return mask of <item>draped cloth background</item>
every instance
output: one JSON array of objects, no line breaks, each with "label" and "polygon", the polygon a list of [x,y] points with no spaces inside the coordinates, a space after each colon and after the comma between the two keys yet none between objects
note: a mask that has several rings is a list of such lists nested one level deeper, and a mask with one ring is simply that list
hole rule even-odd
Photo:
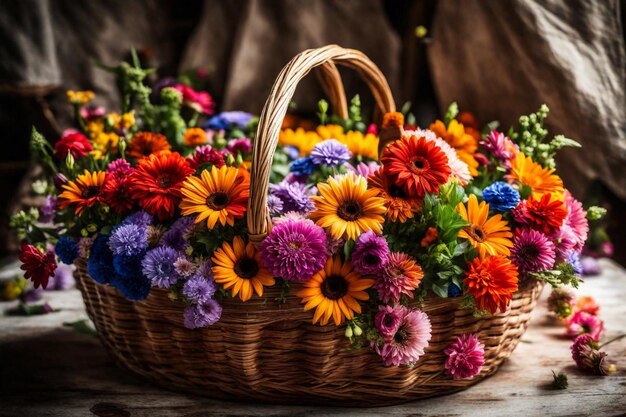
[{"label": "draped cloth background", "polygon": [[[274,0],[138,1],[116,0],[80,2],[67,0],[4,0],[0,5],[0,125],[4,138],[4,151],[0,154],[3,212],[12,212],[16,206],[7,204],[26,168],[14,161],[28,161],[27,139],[33,122],[52,137],[72,122],[64,94],[65,89],[93,89],[98,95],[97,103],[114,110],[119,100],[110,74],[95,67],[95,61],[111,65],[126,57],[131,46],[144,50],[150,57],[150,64],[167,73],[200,66],[208,69],[209,90],[223,110],[240,109],[259,114],[276,75],[292,56],[304,49],[332,43],[365,51],[385,72],[398,103],[411,99],[419,110],[437,114],[453,100],[485,122],[497,119],[507,128],[518,115],[536,111],[541,103],[547,103],[551,110],[548,128],[582,142],[585,151],[563,151],[559,167],[577,195],[581,195],[587,182],[597,177],[622,199],[626,200],[626,58],[619,0],[588,1],[528,0],[438,0],[330,0],[320,1]],[[299,110],[315,112],[315,103],[323,96],[312,76],[301,85],[295,98]],[[347,92],[369,96],[352,74],[345,72]],[[430,31],[428,43],[419,43],[412,32],[417,24],[428,24]],[[432,92],[415,82],[417,75],[431,78]],[[427,65],[416,59],[415,48],[426,53]],[[434,9],[432,16],[418,12]],[[436,97],[429,101],[426,96],[434,91]]]}]

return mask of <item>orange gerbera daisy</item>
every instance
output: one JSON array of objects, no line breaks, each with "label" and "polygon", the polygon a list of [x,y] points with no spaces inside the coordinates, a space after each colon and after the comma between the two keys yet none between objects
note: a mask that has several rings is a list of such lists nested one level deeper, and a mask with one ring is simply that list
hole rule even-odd
[{"label": "orange gerbera daisy", "polygon": [[475,299],[477,308],[481,310],[488,310],[492,315],[499,309],[502,313],[506,310],[512,298],[512,294],[518,289],[518,269],[509,259],[501,255],[495,255],[483,259],[477,258],[470,262],[464,281],[468,293],[472,294]]},{"label": "orange gerbera daisy", "polygon": [[419,199],[409,197],[402,187],[399,187],[380,169],[368,176],[368,187],[379,191],[379,196],[385,200],[385,206],[387,209],[386,217],[392,222],[399,221],[402,223],[406,222],[408,218],[413,218],[414,214],[420,210],[421,204]]},{"label": "orange gerbera daisy", "polygon": [[477,169],[479,164],[474,155],[478,148],[478,140],[466,132],[463,125],[456,120],[453,119],[447,128],[443,122],[439,120],[430,125],[430,129],[439,137],[446,141],[451,146],[455,149],[460,159],[468,165],[470,172],[475,177],[478,173]]},{"label": "orange gerbera daisy", "polygon": [[465,111],[460,113],[457,118],[460,123],[465,127],[465,132],[473,137],[479,142],[481,138],[480,128],[479,124],[474,114],[470,112]]},{"label": "orange gerbera daisy", "polygon": [[434,141],[428,141],[425,137],[405,136],[386,147],[382,154],[381,161],[383,165],[383,173],[393,178],[396,185],[403,187],[412,198],[421,198],[427,193],[438,193],[440,185],[444,184],[448,181],[451,171],[446,154],[438,147]]},{"label": "orange gerbera daisy", "polygon": [[232,247],[227,241],[220,248],[216,250],[212,259],[213,264],[212,269],[215,281],[223,286],[226,290],[231,289],[233,297],[238,296],[244,302],[248,301],[252,296],[254,291],[258,296],[263,296],[263,287],[271,286],[275,284],[275,280],[262,263],[260,255],[252,243],[245,243],[242,237],[236,236],[233,241]]},{"label": "orange gerbera daisy", "polygon": [[554,174],[555,169],[548,169],[544,168],[539,164],[533,161],[531,157],[527,156],[520,152],[511,161],[511,170],[507,178],[509,182],[528,187],[532,190],[532,195],[539,199],[544,193],[551,193],[561,200],[563,200],[564,188],[562,180],[559,176]]},{"label": "orange gerbera daisy", "polygon": [[174,217],[177,208],[181,200],[180,190],[186,177],[194,172],[185,159],[178,153],[165,154],[157,153],[143,159],[130,177],[130,193],[142,208],[149,213],[158,217],[160,221]]},{"label": "orange gerbera daisy", "polygon": [[378,196],[378,189],[367,189],[367,180],[363,177],[350,173],[336,178],[330,177],[326,183],[318,183],[319,196],[311,196],[316,208],[310,215],[311,219],[316,220],[318,225],[328,230],[335,239],[349,239],[356,240],[361,233],[371,230],[378,234],[382,233],[383,216],[386,211],[384,199]]},{"label": "orange gerbera daisy", "polygon": [[315,308],[315,312],[312,320],[313,324],[320,322],[321,325],[325,325],[332,319],[337,326],[354,317],[354,313],[361,313],[361,307],[357,300],[369,300],[369,295],[365,290],[373,286],[375,280],[363,278],[353,268],[349,261],[342,262],[340,257],[336,256],[327,260],[324,268],[303,284],[303,288],[297,292],[297,296],[301,298],[305,311]]},{"label": "orange gerbera daisy", "polygon": [[63,191],[59,196],[59,207],[63,209],[74,206],[76,216],[80,215],[84,209],[99,204],[104,204],[102,193],[106,180],[106,172],[101,171],[90,172],[86,169],[83,174],[77,176],[75,181],[70,181],[61,187]]},{"label": "orange gerbera daisy", "polygon": [[210,230],[217,224],[234,226],[235,218],[242,218],[246,210],[250,185],[248,171],[229,166],[223,166],[219,168],[212,166],[210,171],[205,169],[201,172],[200,177],[190,176],[186,179],[181,189],[183,197],[180,206],[183,215],[198,213],[195,222],[198,223],[206,219],[207,226]]},{"label": "orange gerbera daisy", "polygon": [[185,131],[184,138],[185,145],[192,147],[202,145],[207,142],[207,134],[203,129],[199,128],[190,128]]},{"label": "orange gerbera daisy", "polygon": [[126,151],[126,155],[136,158],[137,160],[141,160],[153,154],[160,153],[169,153],[171,149],[171,146],[164,135],[150,132],[139,132],[133,136]]},{"label": "orange gerbera daisy", "polygon": [[489,204],[483,201],[479,205],[475,195],[470,195],[466,208],[463,203],[459,203],[456,209],[463,219],[470,224],[465,227],[459,232],[458,236],[468,240],[472,246],[478,250],[479,256],[482,259],[490,255],[503,255],[508,256],[513,245],[511,240],[512,234],[508,225],[507,221],[503,220],[501,214],[497,214],[489,218]]}]

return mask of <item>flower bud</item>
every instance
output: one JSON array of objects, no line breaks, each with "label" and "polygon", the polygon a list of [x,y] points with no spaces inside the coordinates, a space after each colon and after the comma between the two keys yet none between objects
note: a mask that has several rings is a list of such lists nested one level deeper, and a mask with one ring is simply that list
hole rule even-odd
[{"label": "flower bud", "polygon": [[345,337],[350,338],[352,338],[353,334],[353,331],[351,326],[349,324],[346,328],[345,333]]}]

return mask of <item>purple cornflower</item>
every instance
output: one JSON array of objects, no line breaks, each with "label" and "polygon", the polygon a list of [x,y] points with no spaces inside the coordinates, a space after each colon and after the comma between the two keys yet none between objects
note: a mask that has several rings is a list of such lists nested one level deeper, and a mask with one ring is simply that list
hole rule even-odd
[{"label": "purple cornflower", "polygon": [[162,246],[148,251],[142,262],[142,271],[145,277],[151,280],[153,285],[162,288],[168,288],[176,283],[181,276],[175,270],[174,262],[179,258],[179,253],[172,248],[166,246]]},{"label": "purple cornflower", "polygon": [[139,226],[135,224],[127,224],[117,227],[111,234],[108,244],[113,254],[118,255],[123,255],[132,256],[140,254],[148,248],[147,233],[145,226]]},{"label": "purple cornflower", "polygon": [[281,199],[274,195],[268,195],[267,200],[267,205],[271,216],[272,215],[277,215],[282,213],[283,211],[283,204]]},{"label": "purple cornflower", "polygon": [[283,213],[292,211],[305,214],[311,212],[314,208],[314,203],[309,197],[315,189],[298,182],[289,183],[283,181],[278,184],[270,184],[270,193],[280,199],[283,205]]},{"label": "purple cornflower", "polygon": [[193,225],[195,220],[193,216],[186,216],[178,219],[174,222],[168,231],[163,234],[160,241],[160,246],[168,246],[178,251],[184,251],[189,246],[189,242],[185,239],[185,235]]},{"label": "purple cornflower", "polygon": [[352,155],[347,146],[334,139],[329,139],[320,142],[315,145],[310,155],[313,162],[317,165],[337,166],[341,165],[350,159]]},{"label": "purple cornflower", "polygon": [[51,223],[53,220],[56,212],[57,206],[57,197],[50,195],[46,197],[44,204],[40,208],[40,221],[43,223]]},{"label": "purple cornflower", "polygon": [[531,229],[521,229],[516,234],[513,242],[514,246],[511,250],[511,259],[515,265],[517,265],[520,271],[525,272],[538,272],[551,269],[555,262],[555,245],[546,235],[538,231]]},{"label": "purple cornflower", "polygon": [[281,277],[286,280],[302,281],[307,280],[323,268],[327,260],[326,243],[326,235],[323,229],[309,220],[291,221],[282,222],[276,225],[262,243],[260,251],[263,262],[266,267],[274,276]]},{"label": "purple cornflower", "polygon": [[211,299],[202,304],[198,304],[186,307],[184,314],[184,324],[186,328],[193,329],[205,327],[214,324],[220,319],[222,311],[222,306],[216,301]]},{"label": "purple cornflower", "polygon": [[184,284],[182,291],[185,297],[191,301],[199,304],[203,304],[209,301],[215,293],[217,288],[215,283],[211,278],[210,280],[199,274],[194,274]]},{"label": "purple cornflower", "polygon": [[356,243],[355,248],[352,254],[351,262],[356,271],[363,275],[378,274],[386,267],[390,253],[387,242],[384,238],[379,236],[375,232],[369,231],[360,235]]},{"label": "purple cornflower", "polygon": [[133,224],[142,227],[146,227],[150,225],[153,221],[153,217],[148,213],[142,210],[135,213],[125,218],[120,224],[121,225]]}]

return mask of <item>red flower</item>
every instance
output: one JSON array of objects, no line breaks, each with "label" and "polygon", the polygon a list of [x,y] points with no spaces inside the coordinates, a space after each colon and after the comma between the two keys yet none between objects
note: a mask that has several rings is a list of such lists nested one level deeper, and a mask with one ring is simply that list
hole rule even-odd
[{"label": "red flower", "polygon": [[49,277],[53,276],[57,266],[54,253],[48,250],[45,254],[32,245],[22,243],[19,259],[22,263],[20,268],[25,271],[24,277],[32,280],[36,289],[40,286],[45,289],[48,283]]},{"label": "red flower", "polygon": [[527,200],[520,203],[517,207],[512,210],[513,215],[516,222],[521,224],[526,225],[535,230],[540,231],[547,235],[551,235],[559,230],[568,214],[567,208],[563,202],[553,197],[552,193],[545,193],[538,199],[532,196]]},{"label": "red flower", "polygon": [[507,258],[501,255],[494,256],[489,256],[483,259],[475,258],[469,265],[464,282],[468,292],[474,296],[477,308],[481,310],[486,309],[493,315],[498,309],[502,312],[504,312],[512,298],[512,294],[518,289],[518,271],[516,266]]},{"label": "red flower", "polygon": [[129,211],[135,207],[135,203],[131,195],[130,177],[117,177],[107,173],[107,179],[102,192],[102,197],[106,204],[113,210],[118,213],[123,213]]},{"label": "red flower", "polygon": [[197,147],[193,155],[187,158],[188,163],[195,171],[201,165],[205,163],[209,163],[217,168],[224,166],[225,164],[224,156],[214,148],[210,145],[205,145],[203,146]]},{"label": "red flower", "polygon": [[149,213],[158,217],[162,221],[173,217],[181,200],[180,190],[186,177],[194,172],[183,157],[177,153],[169,154],[152,154],[147,158],[143,159],[130,177],[130,193],[133,199],[137,200],[139,205]]},{"label": "red flower", "polygon": [[209,115],[213,114],[215,105],[213,99],[209,93],[201,91],[197,91],[187,85],[181,84],[177,84],[172,87],[182,93],[183,104],[184,103],[198,112]]},{"label": "red flower", "polygon": [[439,185],[446,183],[451,172],[447,157],[434,141],[428,141],[425,137],[406,136],[389,145],[382,154],[381,161],[383,165],[383,172],[392,177],[397,185],[403,187],[410,196],[422,198],[426,193],[437,193]]},{"label": "red flower", "polygon": [[85,156],[94,149],[93,147],[85,135],[72,129],[67,129],[62,136],[55,144],[55,156],[60,160],[64,160],[69,152],[75,158],[81,158]]}]

